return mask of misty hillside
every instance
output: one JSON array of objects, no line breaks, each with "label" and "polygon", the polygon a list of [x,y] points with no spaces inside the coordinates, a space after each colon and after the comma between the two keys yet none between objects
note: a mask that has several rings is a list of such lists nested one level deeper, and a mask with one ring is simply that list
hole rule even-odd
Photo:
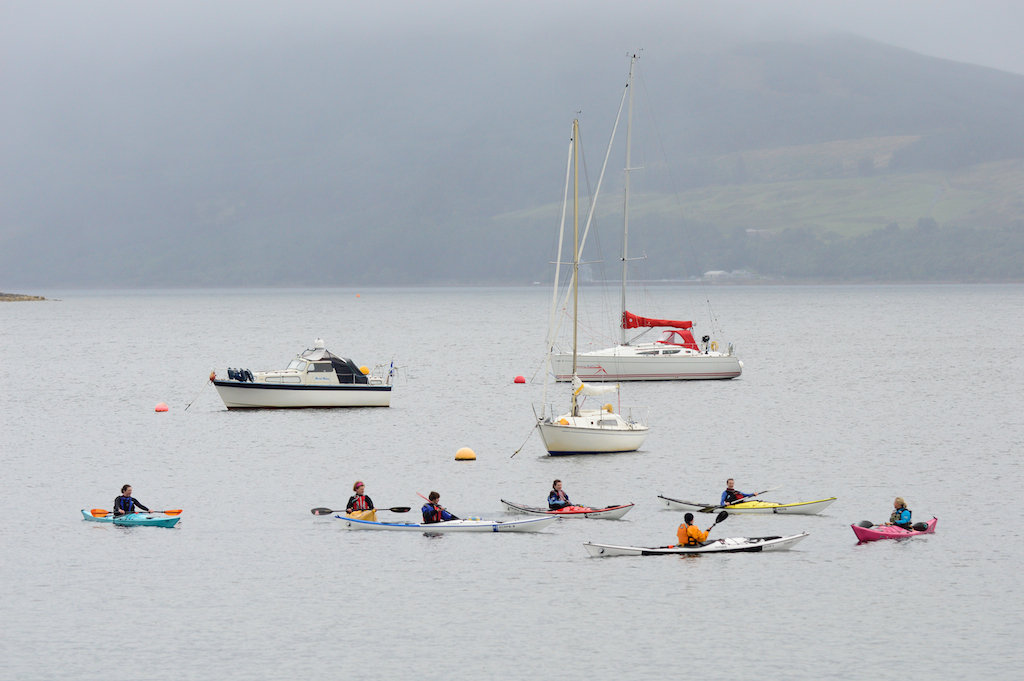
[{"label": "misty hillside", "polygon": [[[620,50],[592,47],[577,59],[556,46],[545,52],[481,38],[417,37],[380,59],[372,46],[325,36],[312,40],[284,40],[214,52],[198,49],[164,60],[129,61],[46,83],[42,66],[26,65],[6,80],[2,115],[3,181],[0,192],[0,287],[116,286],[355,285],[427,283],[518,283],[550,279],[570,122],[580,112],[589,181],[595,183],[629,67]],[[769,277],[924,279],[1024,278],[1024,77],[923,56],[845,35],[785,42],[717,42],[713,46],[643,54],[637,75],[634,155],[633,250],[648,253],[644,277],[679,279],[711,269],[747,269]],[[603,258],[615,259],[621,219],[621,128],[598,216]],[[485,52],[487,61],[461,58]]]}]

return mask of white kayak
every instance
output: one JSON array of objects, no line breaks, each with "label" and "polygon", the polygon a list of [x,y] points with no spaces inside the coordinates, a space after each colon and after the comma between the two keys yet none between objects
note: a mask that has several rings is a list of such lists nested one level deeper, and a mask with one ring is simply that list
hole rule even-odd
[{"label": "white kayak", "polygon": [[391,530],[435,533],[448,532],[536,532],[557,520],[554,516],[518,520],[500,521],[473,519],[459,519],[427,524],[410,522],[401,523],[368,521],[341,515],[336,515],[346,529],[361,530]]},{"label": "white kayak", "polygon": [[503,499],[501,501],[508,510],[514,513],[572,518],[620,519],[633,508],[634,504],[616,505],[598,508],[583,506],[568,506],[564,508],[553,510],[541,507],[533,507],[508,501]]},{"label": "white kayak", "polygon": [[634,547],[592,543],[583,543],[586,550],[594,557],[670,555],[716,553],[757,552],[779,550],[787,550],[807,536],[807,532],[791,536],[747,537],[724,538],[711,541],[699,546]]},{"label": "white kayak", "polygon": [[819,513],[836,501],[836,497],[804,502],[779,503],[756,500],[743,501],[725,506],[714,504],[704,504],[676,499],[661,495],[657,496],[670,509],[695,512],[716,513],[726,509],[731,513],[780,514],[793,514],[810,515]]}]

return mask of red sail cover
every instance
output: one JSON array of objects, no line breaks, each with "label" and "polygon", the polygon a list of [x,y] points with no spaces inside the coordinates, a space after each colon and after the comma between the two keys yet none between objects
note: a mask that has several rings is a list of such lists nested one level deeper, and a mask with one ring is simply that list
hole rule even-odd
[{"label": "red sail cover", "polygon": [[622,328],[627,329],[646,327],[659,327],[664,326],[684,329],[688,329],[692,328],[692,321],[682,321],[659,319],[652,319],[641,317],[627,311],[623,311]]}]

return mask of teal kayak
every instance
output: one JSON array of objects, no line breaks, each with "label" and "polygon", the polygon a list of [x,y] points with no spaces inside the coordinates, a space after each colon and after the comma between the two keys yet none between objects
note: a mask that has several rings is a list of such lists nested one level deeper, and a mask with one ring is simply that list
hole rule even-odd
[{"label": "teal kayak", "polygon": [[89,521],[111,523],[116,525],[131,526],[147,526],[172,527],[180,520],[180,516],[168,516],[150,513],[133,513],[114,517],[112,514],[98,517],[93,515],[88,511],[83,508],[81,511],[84,519]]}]

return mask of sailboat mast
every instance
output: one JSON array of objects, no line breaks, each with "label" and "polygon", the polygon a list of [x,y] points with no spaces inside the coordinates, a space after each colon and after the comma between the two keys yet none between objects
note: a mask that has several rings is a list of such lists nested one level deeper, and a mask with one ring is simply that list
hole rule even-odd
[{"label": "sailboat mast", "polygon": [[625,162],[624,178],[625,182],[624,197],[624,223],[622,249],[622,272],[620,318],[620,344],[626,345],[626,330],[623,322],[626,310],[626,299],[628,248],[629,216],[631,156],[632,121],[633,113],[633,89],[632,85],[634,65],[638,56],[634,54],[631,59],[627,87],[629,93],[628,106]]},{"label": "sailboat mast", "polygon": [[[573,233],[574,238],[573,257],[573,351],[572,374],[575,378],[577,367],[578,302],[579,260],[579,200],[578,167],[579,156],[578,145],[578,119],[573,119]],[[575,389],[572,393],[571,413],[575,416],[579,414]]]}]

